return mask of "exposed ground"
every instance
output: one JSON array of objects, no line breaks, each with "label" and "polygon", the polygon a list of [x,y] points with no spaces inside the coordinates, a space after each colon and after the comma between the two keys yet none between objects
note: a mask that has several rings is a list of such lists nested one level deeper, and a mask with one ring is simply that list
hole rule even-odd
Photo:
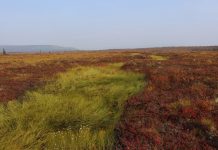
[{"label": "exposed ground", "polygon": [[189,51],[181,49],[178,51],[162,51],[157,50],[147,51],[142,50],[128,51],[85,52],[56,54],[31,54],[26,55],[22,54],[16,55],[0,56],[0,101],[5,103],[11,100],[22,98],[26,91],[41,86],[53,76],[60,72],[63,72],[71,68],[79,65],[88,66],[104,66],[109,63],[122,62],[123,64],[121,68],[126,71],[133,71],[145,74],[147,84],[143,91],[133,97],[129,98],[125,104],[124,111],[119,121],[116,126],[116,136],[115,149],[179,149],[183,150],[194,149],[214,149],[218,148],[218,59],[218,51]]}]

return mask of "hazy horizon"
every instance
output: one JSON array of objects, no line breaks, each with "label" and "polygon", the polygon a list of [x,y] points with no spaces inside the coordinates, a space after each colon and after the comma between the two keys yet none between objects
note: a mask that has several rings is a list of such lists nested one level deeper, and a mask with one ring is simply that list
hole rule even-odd
[{"label": "hazy horizon", "polygon": [[55,0],[46,0],[31,1],[25,0],[15,1],[9,0],[7,1],[0,1],[1,8],[0,11],[0,45],[54,45],[70,47],[75,47],[79,49],[102,49],[125,48],[161,47],[172,46],[203,46],[218,45],[218,1],[214,0],[186,0],[182,1],[166,0],[147,1],[139,0],[134,1],[126,0],[118,0],[104,1],[96,0],[90,1],[86,0],[76,1],[65,0],[61,1]]}]

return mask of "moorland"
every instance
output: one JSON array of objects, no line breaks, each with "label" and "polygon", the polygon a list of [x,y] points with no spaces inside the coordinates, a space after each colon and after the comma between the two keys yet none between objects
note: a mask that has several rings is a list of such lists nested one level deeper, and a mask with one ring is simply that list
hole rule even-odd
[{"label": "moorland", "polygon": [[173,48],[131,49],[121,50],[87,51],[44,53],[10,53],[6,55],[0,55],[0,149],[16,149],[20,150],[27,149],[179,149],[183,150],[194,149],[205,149],[212,150],[218,148],[218,52],[216,47],[202,47],[180,48]]}]

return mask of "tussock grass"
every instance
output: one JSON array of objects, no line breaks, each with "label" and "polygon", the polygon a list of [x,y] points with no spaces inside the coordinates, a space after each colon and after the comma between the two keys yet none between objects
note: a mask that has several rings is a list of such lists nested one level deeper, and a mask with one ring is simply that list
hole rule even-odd
[{"label": "tussock grass", "polygon": [[9,150],[14,149],[18,150],[29,149],[71,149],[75,150],[86,149],[112,149],[114,141],[114,129],[123,110],[123,106],[126,99],[132,95],[137,93],[142,88],[144,83],[142,75],[119,70],[120,64],[116,64],[103,67],[79,67],[71,70],[64,74],[60,74],[57,80],[47,84],[44,88],[27,93],[22,103],[17,101],[9,102],[7,106],[0,105],[0,149],[4,149]]}]

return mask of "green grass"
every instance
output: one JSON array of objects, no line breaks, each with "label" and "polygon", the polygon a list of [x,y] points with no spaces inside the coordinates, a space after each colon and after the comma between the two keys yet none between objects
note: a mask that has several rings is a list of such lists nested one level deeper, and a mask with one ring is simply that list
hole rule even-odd
[{"label": "green grass", "polygon": [[124,102],[131,96],[140,91],[144,85],[144,77],[140,74],[126,72],[119,70],[120,64],[115,64],[103,67],[79,67],[71,70],[66,73],[62,74],[54,81],[47,84],[44,88],[36,90],[37,91],[28,92],[21,102],[15,101],[9,102],[7,106],[0,105],[0,149],[10,150],[14,149],[18,150],[29,149],[64,149],[82,150],[85,149],[112,149],[114,141],[114,129],[116,124],[119,120],[121,114],[122,114]]},{"label": "green grass", "polygon": [[168,58],[163,56],[155,55],[150,55],[150,56],[152,60],[161,61],[167,60]]}]

